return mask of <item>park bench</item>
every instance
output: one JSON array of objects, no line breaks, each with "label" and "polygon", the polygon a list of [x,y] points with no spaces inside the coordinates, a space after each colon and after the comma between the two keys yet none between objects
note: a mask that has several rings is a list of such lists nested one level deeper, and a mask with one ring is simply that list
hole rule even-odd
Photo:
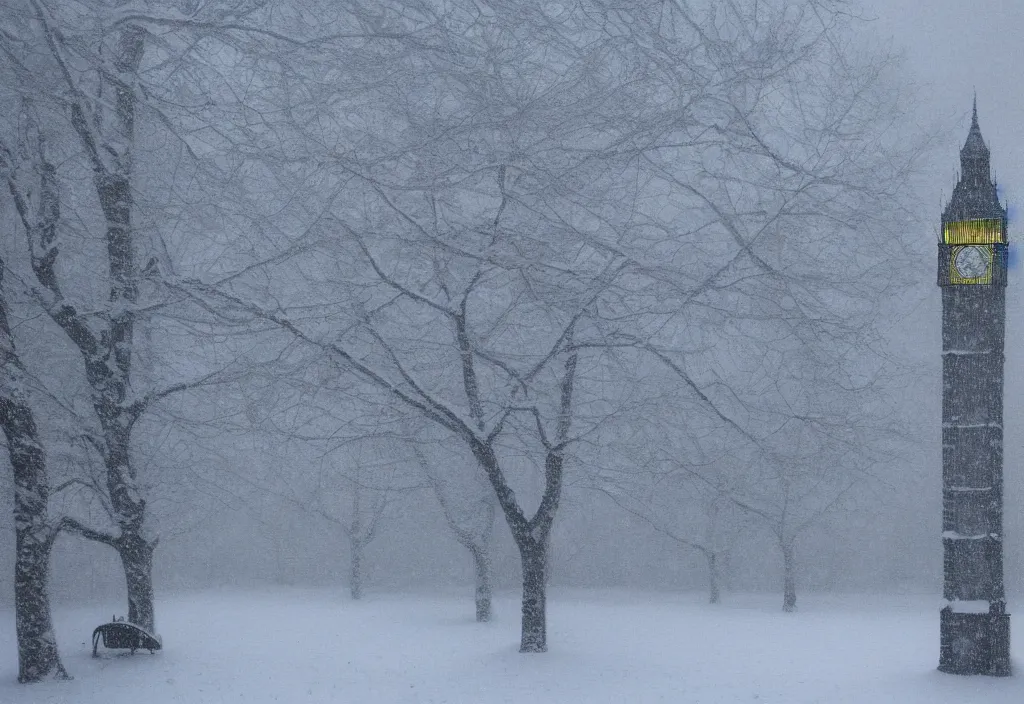
[{"label": "park bench", "polygon": [[132,655],[138,649],[147,649],[151,653],[162,648],[162,643],[160,639],[139,626],[114,617],[112,621],[98,626],[93,633],[93,657],[98,657],[98,647],[101,637],[104,648],[113,649],[129,649]]}]

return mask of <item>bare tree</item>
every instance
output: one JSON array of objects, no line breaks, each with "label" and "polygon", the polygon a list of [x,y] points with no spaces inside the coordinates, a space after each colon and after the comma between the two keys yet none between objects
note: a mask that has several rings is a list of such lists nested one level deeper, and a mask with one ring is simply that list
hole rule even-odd
[{"label": "bare tree", "polygon": [[340,462],[336,457],[329,459],[321,472],[319,484],[313,499],[321,517],[340,528],[349,541],[349,585],[351,598],[356,601],[363,597],[366,578],[365,552],[367,547],[377,536],[381,522],[389,506],[402,495],[417,487],[400,486],[395,465],[398,460],[379,456],[368,458],[364,449],[360,448],[355,454],[335,452],[335,456],[342,455]]},{"label": "bare tree", "polygon": [[[62,246],[61,232],[68,224],[28,231],[31,266],[35,279],[34,292],[47,314],[79,352],[96,424],[86,423],[90,445],[105,467],[105,478],[95,485],[114,530],[98,530],[68,518],[62,527],[117,550],[125,572],[129,620],[152,632],[154,625],[152,561],[158,538],[147,519],[147,493],[133,456],[133,439],[139,418],[157,402],[171,394],[205,383],[209,378],[156,382],[138,369],[137,337],[151,315],[169,303],[145,299],[146,280],[170,264],[165,243],[149,243],[138,228],[139,157],[146,152],[139,140],[140,124],[158,125],[173,136],[176,130],[157,98],[161,75],[180,64],[173,35],[156,42],[146,26],[162,25],[160,14],[146,12],[143,5],[131,8],[89,2],[73,7],[32,0],[6,16],[9,23],[0,34],[0,49],[16,93],[37,101],[36,121],[65,151],[65,169],[74,170],[82,159],[92,176],[93,204],[79,207],[78,224],[87,230],[93,211],[102,219],[101,251]],[[222,17],[218,8],[208,8],[209,17],[173,17],[169,26],[182,31],[209,32]],[[143,267],[140,250],[148,243],[152,255]],[[93,284],[96,269],[106,270],[100,287]],[[255,29],[241,24],[224,31],[248,31]],[[150,44],[156,46],[148,66],[145,61]],[[73,201],[84,203],[84,194],[75,191]],[[70,134],[59,134],[64,125],[70,125]],[[187,143],[182,150],[196,156]],[[181,85],[170,81],[169,91]],[[205,86],[190,86],[201,93]]]},{"label": "bare tree", "polygon": [[692,467],[677,467],[663,473],[635,467],[629,472],[610,476],[607,470],[600,472],[595,488],[608,497],[619,507],[649,525],[656,531],[681,547],[699,553],[706,564],[709,604],[721,603],[723,565],[736,541],[749,526],[746,517],[733,502],[729,492],[719,487],[712,488],[691,476]]},{"label": "bare tree", "polygon": [[[33,381],[16,348],[10,320],[10,306],[4,281],[8,271],[6,262],[0,256],[0,425],[4,431],[14,482],[14,517],[16,537],[15,576],[15,612],[20,682],[37,682],[51,675],[64,680],[69,677],[60,659],[50,610],[49,591],[49,560],[53,544],[59,533],[59,524],[49,518],[50,483],[47,467],[47,455],[30,398]],[[59,217],[59,196],[53,167],[42,158],[37,163],[38,184],[29,187],[18,181],[16,156],[0,140],[0,171],[4,176],[22,226],[29,232],[56,228]],[[43,143],[24,147],[43,155]]]},{"label": "bare tree", "polygon": [[852,489],[862,484],[875,481],[874,469],[888,465],[899,452],[899,433],[893,429],[894,379],[884,367],[869,369],[871,355],[866,349],[847,359],[856,361],[847,366],[830,350],[801,345],[777,356],[778,367],[772,365],[770,352],[758,364],[770,370],[765,384],[744,388],[720,374],[708,385],[698,384],[686,369],[667,354],[649,347],[700,400],[712,423],[718,426],[714,443],[732,442],[727,464],[713,463],[712,470],[698,462],[678,463],[675,470],[701,490],[756,519],[771,534],[779,548],[782,566],[783,610],[795,610],[797,574],[796,542],[806,531],[822,524],[835,512],[844,507]]},{"label": "bare tree", "polygon": [[[796,537],[840,506],[851,487],[866,479],[890,447],[891,360],[878,353],[880,310],[915,280],[903,276],[907,241],[900,228],[908,177],[924,150],[920,143],[901,141],[896,125],[907,104],[890,76],[895,62],[885,55],[849,55],[848,26],[836,4],[797,7],[766,2],[753,6],[676,3],[664,15],[687,28],[667,42],[641,46],[636,51],[664,70],[642,88],[691,86],[686,104],[652,116],[624,147],[635,155],[637,187],[647,195],[630,215],[638,225],[617,241],[600,243],[621,253],[654,293],[631,330],[616,329],[606,342],[632,342],[667,372],[681,402],[693,408],[675,434],[690,439],[675,468],[713,496],[725,498],[763,523],[775,535],[783,565],[784,609],[795,607]],[[733,472],[710,471],[696,439],[704,434],[729,438],[736,446]],[[599,217],[614,218],[614,205],[581,198],[577,201]],[[606,310],[619,318],[634,306]],[[685,61],[671,62],[672,52],[687,56]]]},{"label": "bare tree", "polygon": [[[448,344],[461,370],[456,388],[466,395],[471,421],[419,382],[403,362],[401,342],[389,342],[380,328],[371,320],[355,332],[363,332],[384,362],[379,369],[364,363],[340,344],[307,333],[286,317],[262,309],[220,289],[187,281],[188,290],[217,301],[222,309],[246,312],[258,318],[276,323],[306,343],[329,352],[339,366],[354,373],[396,401],[453,434],[471,452],[491,484],[521,554],[523,575],[523,634],[521,648],[526,653],[546,650],[546,616],[545,574],[548,539],[560,498],[566,449],[569,444],[578,351],[573,345],[573,330],[577,321],[572,318],[525,371],[519,372],[485,350],[473,350],[466,319],[469,295],[475,291],[485,306],[490,297],[482,293],[479,277],[474,277],[458,308],[450,309],[440,305],[427,307],[442,314],[443,328],[436,319],[422,321],[422,326],[455,338]],[[535,514],[528,517],[503,468],[499,440],[506,429],[514,426],[518,415],[528,420],[518,431],[530,433],[540,449],[545,482]],[[483,398],[481,391],[481,376],[477,368],[477,359],[486,361],[488,376],[496,369],[519,381],[510,390],[499,379],[487,378],[496,398]],[[450,367],[442,357],[430,363],[440,375],[435,381],[446,382]],[[519,405],[522,381],[537,389],[529,405]],[[426,305],[428,301],[408,289],[401,289],[414,307]],[[553,433],[544,426],[544,402],[553,414]],[[496,408],[497,415],[488,423],[483,404]],[[555,359],[562,359],[561,372],[546,369]],[[544,399],[542,380],[555,385]],[[402,288],[394,280],[384,278],[387,288]],[[504,317],[514,314],[510,309],[489,312]],[[366,256],[375,261],[367,249]]]},{"label": "bare tree", "polygon": [[[145,534],[145,504],[130,457],[131,429],[151,399],[134,399],[131,394],[132,342],[139,299],[139,270],[135,258],[135,237],[132,225],[132,166],[137,102],[131,78],[138,70],[144,48],[144,31],[131,25],[115,33],[106,46],[112,56],[109,73],[100,76],[99,84],[109,98],[89,99],[73,74],[71,50],[46,7],[37,1],[31,4],[35,21],[40,27],[39,37],[45,42],[56,73],[63,77],[69,119],[93,171],[95,192],[105,221],[109,292],[109,306],[103,315],[93,316],[66,296],[58,276],[59,232],[56,221],[53,227],[29,231],[32,267],[41,301],[50,318],[61,327],[82,356],[87,380],[93,392],[93,405],[101,429],[99,449],[107,469],[107,489],[120,533],[116,536],[82,530],[83,535],[101,540],[116,549],[124,567],[128,590],[129,620],[151,631],[154,627],[151,572],[154,539]],[[31,80],[26,64],[16,56],[17,46],[8,46],[6,52],[20,77]]]}]

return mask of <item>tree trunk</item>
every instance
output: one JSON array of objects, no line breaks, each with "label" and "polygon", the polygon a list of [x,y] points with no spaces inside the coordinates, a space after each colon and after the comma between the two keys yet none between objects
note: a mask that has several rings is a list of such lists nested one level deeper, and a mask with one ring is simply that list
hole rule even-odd
[{"label": "tree trunk", "polygon": [[709,600],[711,604],[720,604],[720,578],[718,564],[718,555],[713,551],[710,550],[705,553],[708,565],[709,587]]},{"label": "tree trunk", "polygon": [[128,621],[155,635],[154,595],[152,577],[152,558],[155,545],[148,542],[137,532],[123,532],[117,543],[117,548],[125,574],[129,607]]},{"label": "tree trunk", "polygon": [[48,522],[49,481],[47,476],[46,457],[32,410],[27,404],[21,385],[24,370],[15,349],[7,313],[7,305],[2,288],[4,262],[0,259],[0,372],[0,420],[6,440],[14,484],[14,520],[16,531],[15,581],[15,610],[20,682],[37,682],[51,675],[60,678],[69,678],[60,660],[53,627],[48,593],[49,557],[55,530]]},{"label": "tree trunk", "polygon": [[[565,375],[560,386],[561,398],[555,445],[548,445],[545,461],[545,488],[533,519],[526,519],[512,489],[506,480],[492,446],[471,436],[470,447],[487,475],[521,556],[523,586],[521,643],[520,652],[527,653],[547,652],[546,631],[546,591],[547,551],[550,533],[559,504],[563,480],[564,457],[562,451],[567,440],[571,422],[572,398],[577,360],[575,350],[565,360]],[[572,340],[571,326],[565,337]]]},{"label": "tree trunk", "polygon": [[53,532],[47,521],[48,487],[44,454],[31,410],[23,403],[3,398],[0,407],[15,483],[16,558],[15,565],[15,610],[20,682],[37,682],[51,675],[65,680],[68,676],[60,660],[53,627],[48,592],[49,558]]},{"label": "tree trunk", "polygon": [[351,546],[350,575],[350,592],[352,600],[360,600],[363,595],[363,558],[364,544],[358,540],[354,539],[350,541]]},{"label": "tree trunk", "polygon": [[492,611],[491,562],[488,548],[476,546],[470,549],[474,562],[476,583],[475,592],[476,622],[487,622],[491,621]]},{"label": "tree trunk", "polygon": [[546,636],[546,544],[534,542],[534,545],[520,545],[523,585],[522,608],[522,631],[520,653],[538,653],[547,651]]},{"label": "tree trunk", "polygon": [[[128,620],[155,635],[155,616],[152,574],[152,556],[157,543],[144,538],[144,525],[146,514],[146,502],[140,493],[130,458],[130,437],[132,422],[111,400],[101,399],[96,405],[103,429],[106,448],[105,462],[107,475],[107,487],[121,534],[113,543],[120,557],[125,576],[128,600]],[[111,384],[111,388],[120,393],[120,384]]]},{"label": "tree trunk", "polygon": [[29,528],[16,530],[17,555],[15,569],[15,603],[19,666],[18,681],[23,683],[38,682],[51,675],[58,679],[70,679],[60,659],[53,627],[48,594],[48,582],[50,543]]},{"label": "tree trunk", "polygon": [[796,570],[794,550],[793,544],[784,544],[781,546],[783,555],[784,577],[784,589],[783,612],[793,612],[796,608]]}]

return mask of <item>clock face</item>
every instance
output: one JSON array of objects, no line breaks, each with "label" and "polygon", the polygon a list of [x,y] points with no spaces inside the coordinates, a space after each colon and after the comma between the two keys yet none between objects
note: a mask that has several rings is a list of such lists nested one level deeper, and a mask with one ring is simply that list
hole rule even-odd
[{"label": "clock face", "polygon": [[953,264],[959,277],[963,279],[979,279],[987,274],[990,260],[988,252],[982,246],[964,246],[954,253]]}]

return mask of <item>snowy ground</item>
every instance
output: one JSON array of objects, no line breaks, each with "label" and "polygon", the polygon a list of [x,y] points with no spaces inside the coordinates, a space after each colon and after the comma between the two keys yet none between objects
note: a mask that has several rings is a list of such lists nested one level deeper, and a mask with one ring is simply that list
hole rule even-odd
[{"label": "snowy ground", "polygon": [[12,612],[0,612],[0,699],[1,703],[133,704],[275,702],[494,704],[501,702],[614,704],[652,702],[712,704],[716,702],[799,703],[999,704],[1024,702],[1024,672],[1020,647],[1015,648],[1018,678],[953,677],[936,672],[938,615],[936,600],[918,597],[803,597],[799,613],[782,614],[774,596],[730,596],[722,607],[707,606],[699,596],[597,591],[554,591],[549,604],[550,653],[519,655],[517,603],[512,594],[496,600],[497,621],[482,626],[471,621],[471,599],[442,596],[370,596],[360,604],[324,591],[285,590],[265,593],[209,593],[161,599],[156,606],[166,651],[90,658],[90,630],[111,617],[112,606],[56,610],[63,659],[76,680],[18,686]]}]

